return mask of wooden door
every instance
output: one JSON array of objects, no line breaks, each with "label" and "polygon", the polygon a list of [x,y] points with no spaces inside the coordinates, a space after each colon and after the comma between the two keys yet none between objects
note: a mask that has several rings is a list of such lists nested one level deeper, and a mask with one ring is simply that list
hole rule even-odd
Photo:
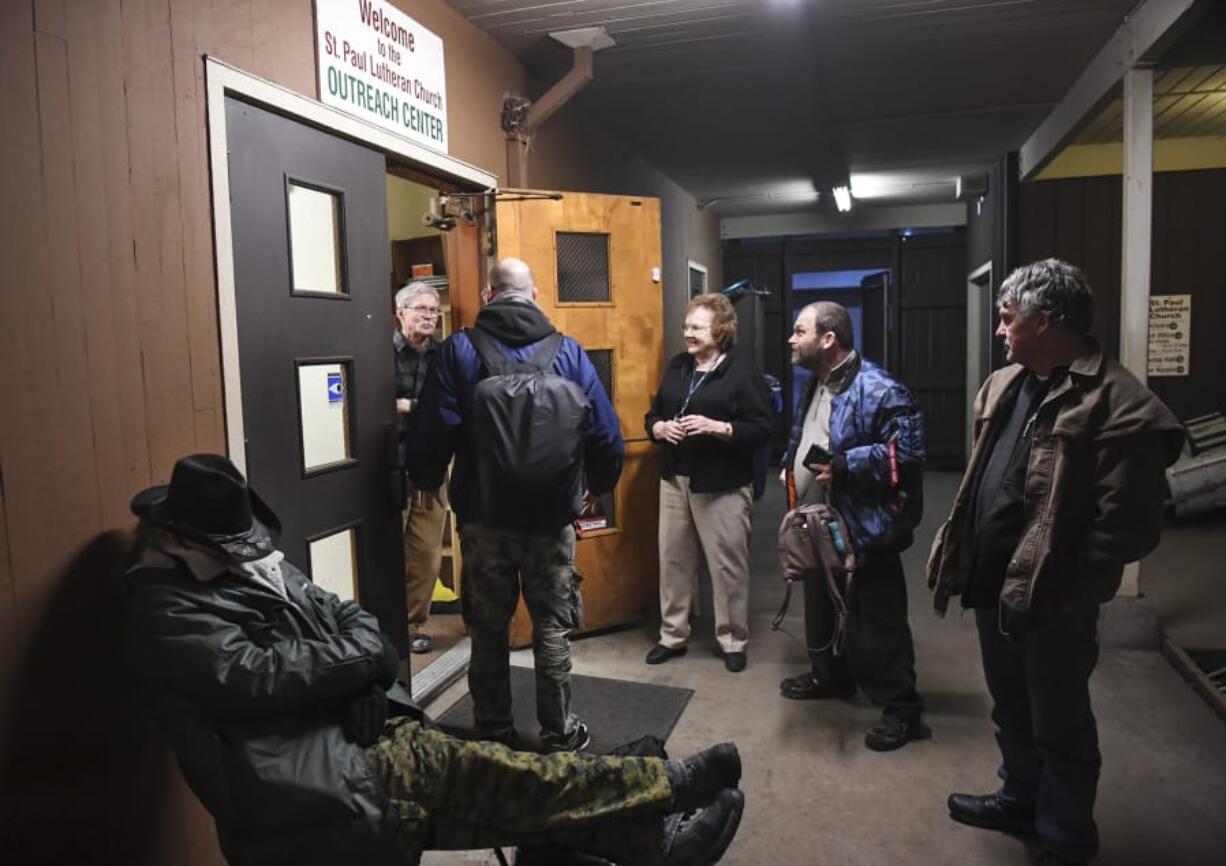
[{"label": "wooden door", "polygon": [[[660,379],[663,359],[660,209],[657,199],[569,193],[560,200],[532,200],[497,204],[498,257],[519,257],[531,267],[539,294],[538,304],[559,330],[580,342],[600,374],[618,416],[627,450],[621,479],[606,503],[612,526],[587,533],[576,544],[576,567],[585,579],[582,587],[585,611],[584,633],[640,621],[657,605],[659,459],[644,430],[643,419]],[[522,602],[510,629],[512,645],[521,646],[531,642],[531,624]]]}]

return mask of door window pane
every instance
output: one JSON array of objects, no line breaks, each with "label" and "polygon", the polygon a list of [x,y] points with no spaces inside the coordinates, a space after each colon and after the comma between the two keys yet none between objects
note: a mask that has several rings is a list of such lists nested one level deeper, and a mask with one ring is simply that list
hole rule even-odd
[{"label": "door window pane", "polygon": [[345,600],[357,600],[356,532],[352,527],[308,542],[311,577],[315,584]]},{"label": "door window pane", "polygon": [[290,180],[287,186],[293,292],[345,294],[342,264],[341,216],[341,199],[339,195],[305,186]]},{"label": "door window pane", "polygon": [[300,423],[304,474],[320,470],[351,459],[349,405],[350,371],[348,362],[327,362],[323,363],[299,363],[298,368]]},{"label": "door window pane", "polygon": [[613,381],[613,349],[587,349],[586,351],[598,377],[610,401],[614,400]]},{"label": "door window pane", "polygon": [[558,294],[558,303],[608,303],[610,298],[609,235],[603,234],[557,232],[556,238]]}]

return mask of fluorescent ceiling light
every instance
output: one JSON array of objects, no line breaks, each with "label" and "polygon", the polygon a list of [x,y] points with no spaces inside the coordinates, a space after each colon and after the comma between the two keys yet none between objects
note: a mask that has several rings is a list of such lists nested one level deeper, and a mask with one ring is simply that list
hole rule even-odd
[{"label": "fluorescent ceiling light", "polygon": [[838,212],[845,213],[850,211],[852,207],[852,191],[846,186],[836,186],[832,191],[834,199]]}]

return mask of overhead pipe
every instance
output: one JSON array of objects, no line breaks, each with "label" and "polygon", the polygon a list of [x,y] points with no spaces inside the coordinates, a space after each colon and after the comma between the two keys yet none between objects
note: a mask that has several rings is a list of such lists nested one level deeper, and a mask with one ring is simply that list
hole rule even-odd
[{"label": "overhead pipe", "polygon": [[572,68],[536,101],[530,103],[520,97],[510,96],[503,100],[502,125],[507,135],[508,187],[524,189],[528,187],[527,153],[532,138],[544,123],[594,78],[594,51],[613,45],[613,41],[603,28],[583,28],[579,30],[550,34],[554,38],[573,48]]}]

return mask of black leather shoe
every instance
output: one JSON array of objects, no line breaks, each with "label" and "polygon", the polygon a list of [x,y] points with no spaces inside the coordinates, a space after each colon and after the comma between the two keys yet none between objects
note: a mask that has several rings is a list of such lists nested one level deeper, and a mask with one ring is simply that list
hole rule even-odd
[{"label": "black leather shoe", "polygon": [[923,722],[919,713],[902,713],[885,711],[881,717],[865,734],[865,746],[871,750],[881,752],[895,750],[914,740],[930,739],[932,735],[930,729]]},{"label": "black leather shoe", "polygon": [[743,671],[747,664],[747,657],[745,652],[730,652],[724,654],[724,662],[726,670],[733,673],[737,673]]},{"label": "black leather shoe", "polygon": [[687,651],[687,647],[669,648],[657,643],[647,654],[645,660],[647,664],[655,665],[666,662],[673,658],[684,656]]},{"label": "black leather shoe", "polygon": [[723,790],[736,787],[741,776],[741,761],[737,747],[731,743],[720,743],[684,760],[667,760],[665,768],[672,792],[672,810],[679,812],[689,811],[711,804]]},{"label": "black leather shoe", "polygon": [[814,673],[806,673],[798,676],[783,679],[780,684],[781,693],[787,699],[800,700],[849,699],[855,695],[856,685],[848,683],[826,684],[819,681]]},{"label": "black leather shoe", "polygon": [[677,813],[666,818],[664,851],[660,861],[663,866],[705,866],[717,863],[726,851],[738,829],[744,807],[744,795],[739,789],[729,788],[722,791],[710,805],[696,813]]},{"label": "black leather shoe", "polygon": [[1027,836],[1036,835],[1033,810],[1021,808],[1003,803],[996,794],[978,795],[955,793],[949,796],[947,803],[951,819],[960,823],[980,828]]}]

